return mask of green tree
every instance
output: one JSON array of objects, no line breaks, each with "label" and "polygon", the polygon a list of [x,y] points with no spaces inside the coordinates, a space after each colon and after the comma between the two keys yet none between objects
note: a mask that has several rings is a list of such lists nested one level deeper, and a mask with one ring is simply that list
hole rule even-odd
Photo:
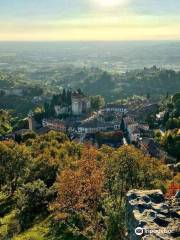
[{"label": "green tree", "polygon": [[1,136],[11,131],[12,129],[10,121],[11,117],[9,113],[9,112],[2,110],[0,110],[0,136]]},{"label": "green tree", "polygon": [[0,142],[0,176],[1,190],[3,186],[4,187],[12,194],[16,190],[18,186],[25,182],[28,176],[29,172],[29,167],[31,160],[30,152],[29,152],[28,148],[23,145],[19,145],[13,142]]},{"label": "green tree", "polygon": [[102,96],[98,95],[96,96],[92,96],[91,99],[91,106],[93,110],[98,110],[104,107],[105,105],[105,100]]},{"label": "green tree", "polygon": [[167,121],[166,126],[167,131],[169,129],[173,129],[180,128],[180,119],[172,118],[171,118]]},{"label": "green tree", "polygon": [[180,100],[180,93],[177,93],[173,96],[172,101],[174,103],[175,103]]},{"label": "green tree", "polygon": [[16,191],[14,199],[16,200],[16,203],[17,207],[20,211],[19,217],[22,230],[23,230],[29,226],[32,222],[32,221],[37,214],[42,212],[47,214],[48,207],[48,203],[52,198],[54,194],[54,192],[49,190],[46,186],[43,181],[39,180],[38,180],[31,183],[28,183],[22,186]]},{"label": "green tree", "polygon": [[[167,166],[162,162],[148,156],[145,156],[142,152],[131,146],[124,146],[115,151],[114,151],[112,155],[107,162],[106,175],[107,180],[106,185],[108,191],[113,198],[117,206],[122,205],[124,196],[129,189],[136,188],[148,188],[161,187],[157,184],[162,184],[166,182],[166,179],[171,176],[170,172]],[[148,168],[148,173],[147,171]]]}]

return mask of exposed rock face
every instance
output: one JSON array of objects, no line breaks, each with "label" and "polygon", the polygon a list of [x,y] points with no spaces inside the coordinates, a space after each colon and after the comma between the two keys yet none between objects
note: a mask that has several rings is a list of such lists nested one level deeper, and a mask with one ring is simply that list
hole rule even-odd
[{"label": "exposed rock face", "polygon": [[[175,194],[177,196],[170,200],[165,200],[164,196],[161,190],[149,190],[145,191],[141,190],[135,190],[137,189],[127,192],[126,224],[128,229],[128,239],[133,240],[143,239],[144,240],[153,240],[158,239],[163,240],[180,239],[180,202],[179,193]],[[139,228],[135,234],[135,229],[139,227]]]}]

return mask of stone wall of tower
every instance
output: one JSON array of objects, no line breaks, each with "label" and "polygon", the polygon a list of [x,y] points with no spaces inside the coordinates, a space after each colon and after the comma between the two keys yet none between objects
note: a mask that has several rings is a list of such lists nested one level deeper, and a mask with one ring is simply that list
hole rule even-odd
[{"label": "stone wall of tower", "polygon": [[29,116],[28,119],[29,130],[34,131],[34,129],[35,129],[33,116]]},{"label": "stone wall of tower", "polygon": [[74,94],[72,97],[72,111],[73,115],[80,115],[84,113],[88,112],[88,110],[89,110],[91,106],[90,101],[88,98],[88,97],[78,94]]},{"label": "stone wall of tower", "polygon": [[83,111],[83,104],[82,99],[77,97],[78,98],[74,97],[72,99],[72,111],[73,115],[81,115]]},{"label": "stone wall of tower", "polygon": [[39,125],[34,118],[34,117],[33,113],[30,112],[28,116],[28,120],[29,130],[32,131],[36,131],[36,130],[39,126]]}]

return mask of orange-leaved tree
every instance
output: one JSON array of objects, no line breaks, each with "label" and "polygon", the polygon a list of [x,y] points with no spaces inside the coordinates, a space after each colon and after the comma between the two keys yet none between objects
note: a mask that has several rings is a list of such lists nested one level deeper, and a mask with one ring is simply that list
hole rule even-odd
[{"label": "orange-leaved tree", "polygon": [[101,200],[103,195],[104,175],[104,167],[102,154],[94,148],[90,148],[86,147],[83,152],[81,159],[76,161],[74,165],[65,169],[65,170],[61,172],[57,179],[57,191],[58,193],[56,201],[49,207],[54,213],[54,217],[57,222],[71,223],[73,222],[73,225],[76,229],[76,235],[78,231],[79,235],[87,236],[97,236],[97,240],[100,233],[100,223],[99,210],[101,206]]}]

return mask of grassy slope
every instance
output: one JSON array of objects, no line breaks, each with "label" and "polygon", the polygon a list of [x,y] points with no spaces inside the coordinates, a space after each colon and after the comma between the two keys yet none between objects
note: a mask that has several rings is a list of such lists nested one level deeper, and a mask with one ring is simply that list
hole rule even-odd
[{"label": "grassy slope", "polygon": [[52,240],[51,236],[49,235],[49,231],[50,219],[48,218],[37,220],[35,222],[32,227],[22,233],[18,234],[13,234],[14,232],[18,232],[18,222],[16,216],[17,216],[17,212],[14,210],[2,217],[1,219],[0,217],[0,239],[7,240]]},{"label": "grassy slope", "polygon": [[45,219],[44,219],[35,223],[31,228],[20,234],[12,238],[12,240],[49,240],[53,239],[49,236],[49,226],[50,222],[48,218],[47,218]]},{"label": "grassy slope", "polygon": [[[50,230],[50,226],[51,222],[50,217],[40,217],[36,219],[35,220],[31,227],[22,233],[18,234],[19,230],[19,225],[17,217],[18,215],[18,210],[13,209],[13,205],[10,204],[9,201],[6,196],[1,193],[0,196],[0,239],[3,240],[51,240],[54,238],[49,235]],[[11,205],[11,207],[7,206]]]}]

